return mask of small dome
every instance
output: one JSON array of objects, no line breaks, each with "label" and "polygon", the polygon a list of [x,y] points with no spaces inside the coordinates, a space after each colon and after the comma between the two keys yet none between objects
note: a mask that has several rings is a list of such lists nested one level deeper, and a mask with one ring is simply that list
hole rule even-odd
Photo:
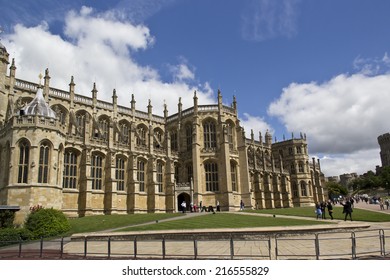
[{"label": "small dome", "polygon": [[21,114],[28,115],[36,115],[53,118],[57,118],[55,113],[49,106],[46,102],[43,96],[43,93],[42,88],[38,88],[38,90],[35,97],[31,102],[21,109]]}]

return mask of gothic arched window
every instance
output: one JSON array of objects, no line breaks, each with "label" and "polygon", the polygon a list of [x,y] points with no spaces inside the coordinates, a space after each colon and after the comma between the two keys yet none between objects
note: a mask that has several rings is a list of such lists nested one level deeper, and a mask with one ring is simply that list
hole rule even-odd
[{"label": "gothic arched window", "polygon": [[95,190],[100,190],[102,189],[103,175],[103,158],[102,156],[97,154],[93,154],[92,156],[91,163],[91,171],[92,185],[92,189]]},{"label": "gothic arched window", "polygon": [[204,148],[208,149],[212,149],[216,148],[217,144],[216,139],[216,129],[215,122],[213,121],[208,121],[203,124],[204,136]]},{"label": "gothic arched window", "polygon": [[237,191],[237,166],[235,162],[231,162],[230,165],[231,178],[232,186],[232,191]]},{"label": "gothic arched window", "polygon": [[115,177],[117,181],[117,190],[120,191],[124,191],[125,181],[125,160],[122,158],[117,156],[116,161]]},{"label": "gothic arched window", "polygon": [[192,149],[192,134],[193,132],[191,123],[190,125],[189,123],[186,127],[185,132],[186,130],[186,149],[187,151],[191,151]]},{"label": "gothic arched window", "polygon": [[71,151],[65,151],[64,158],[64,165],[63,184],[63,188],[65,188],[76,189],[77,183],[77,155],[75,152]]},{"label": "gothic arched window", "polygon": [[46,142],[42,142],[40,146],[39,160],[38,173],[38,183],[48,183],[49,169],[50,149],[50,144]]},{"label": "gothic arched window", "polygon": [[163,164],[161,162],[157,162],[156,169],[157,180],[158,190],[159,192],[163,192]]},{"label": "gothic arched window", "polygon": [[302,181],[301,181],[300,185],[301,191],[301,196],[307,196],[307,191],[306,182]]},{"label": "gothic arched window", "polygon": [[19,155],[18,174],[18,183],[27,183],[28,177],[28,173],[29,157],[30,147],[27,141],[22,141],[19,145]]},{"label": "gothic arched window", "polygon": [[139,184],[139,190],[140,192],[144,192],[145,190],[145,163],[143,160],[139,159],[137,162],[137,180]]},{"label": "gothic arched window", "polygon": [[213,162],[209,162],[205,164],[206,185],[206,191],[212,191],[214,192],[219,191],[218,169],[218,167],[217,163]]}]

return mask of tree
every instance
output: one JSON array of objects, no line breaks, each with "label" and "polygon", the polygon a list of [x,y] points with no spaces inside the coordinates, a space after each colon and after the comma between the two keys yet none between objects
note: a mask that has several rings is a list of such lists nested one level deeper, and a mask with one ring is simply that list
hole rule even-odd
[{"label": "tree", "polygon": [[15,212],[10,210],[2,210],[4,211],[0,211],[0,228],[11,228],[13,227],[13,223],[15,215]]},{"label": "tree", "polygon": [[327,181],[326,186],[328,190],[328,195],[330,199],[332,199],[341,195],[347,195],[348,193],[348,192],[347,188],[346,188],[340,184],[336,182],[328,182]]},{"label": "tree", "polygon": [[348,186],[351,190],[352,188],[354,192],[358,191],[362,189],[363,189],[363,187],[364,183],[362,178],[358,177],[359,178],[352,179],[348,184]]},{"label": "tree", "polygon": [[381,180],[381,184],[383,188],[385,188],[389,193],[390,191],[390,166],[386,166],[381,169],[379,176]]},{"label": "tree", "polygon": [[32,233],[33,238],[38,239],[36,238],[44,237],[57,236],[66,232],[71,228],[70,224],[68,220],[64,214],[60,211],[55,209],[45,209],[41,207],[33,207],[30,214],[27,216],[26,221],[24,227]]},{"label": "tree", "polygon": [[380,187],[382,183],[380,177],[376,175],[373,171],[368,171],[363,177],[362,179],[363,181],[362,189],[369,190],[376,189]]}]

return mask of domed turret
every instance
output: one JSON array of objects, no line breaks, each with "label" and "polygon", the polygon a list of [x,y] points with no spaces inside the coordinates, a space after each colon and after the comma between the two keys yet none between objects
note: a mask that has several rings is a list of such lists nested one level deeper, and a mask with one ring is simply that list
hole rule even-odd
[{"label": "domed turret", "polygon": [[31,102],[21,109],[20,114],[23,115],[36,115],[53,118],[57,118],[55,113],[49,106],[46,102],[43,96],[43,91],[41,87],[39,87],[35,97]]}]

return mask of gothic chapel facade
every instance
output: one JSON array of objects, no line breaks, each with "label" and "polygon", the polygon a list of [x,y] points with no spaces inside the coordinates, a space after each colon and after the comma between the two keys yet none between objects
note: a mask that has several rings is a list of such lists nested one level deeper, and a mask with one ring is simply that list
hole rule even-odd
[{"label": "gothic chapel facade", "polygon": [[136,102],[132,96],[130,108],[117,105],[117,96],[114,89],[111,103],[99,100],[97,88],[93,85],[91,97],[76,94],[73,76],[67,91],[50,87],[50,71],[46,70],[42,85],[16,78],[16,68],[14,60],[10,63],[7,49],[0,43],[0,205],[19,206],[21,210],[17,214],[20,223],[32,206],[40,204],[44,207],[60,209],[69,216],[81,216],[97,214],[117,214],[178,211],[182,201],[205,206],[220,204],[222,211],[237,211],[242,200],[247,208],[273,208],[306,206],[324,200],[320,166],[315,160],[309,161],[306,135],[272,144],[272,136],[268,132],[256,140],[252,131],[250,140],[246,138],[237,115],[237,104],[235,98],[231,107],[222,104],[222,96],[218,91],[218,103],[213,105],[199,105],[195,92],[192,107],[183,109],[179,99],[177,113],[169,115],[166,106],[162,116],[153,114],[151,101],[144,112],[136,109]]}]

